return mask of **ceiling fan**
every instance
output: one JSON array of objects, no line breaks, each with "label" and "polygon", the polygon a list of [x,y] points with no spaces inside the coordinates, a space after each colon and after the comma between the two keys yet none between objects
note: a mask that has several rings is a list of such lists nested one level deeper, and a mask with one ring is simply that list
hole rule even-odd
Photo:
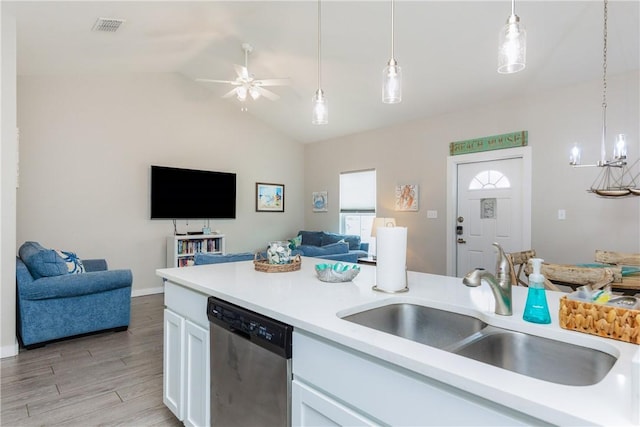
[{"label": "ceiling fan", "polygon": [[279,100],[279,96],[275,93],[264,88],[266,86],[281,86],[289,84],[289,78],[255,79],[253,74],[249,73],[248,66],[248,55],[253,51],[253,47],[246,42],[241,45],[245,55],[245,66],[235,64],[234,67],[238,77],[234,80],[220,80],[199,78],[195,81],[214,83],[225,83],[235,86],[232,90],[225,94],[222,98],[228,98],[235,95],[239,101],[244,102],[249,95],[254,101],[262,96],[273,101]]}]

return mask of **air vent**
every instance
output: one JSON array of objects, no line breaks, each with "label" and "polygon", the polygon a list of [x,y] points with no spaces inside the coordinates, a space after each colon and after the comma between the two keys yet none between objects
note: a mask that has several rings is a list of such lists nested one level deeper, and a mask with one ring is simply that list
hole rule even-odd
[{"label": "air vent", "polygon": [[126,20],[122,19],[104,18],[98,18],[92,29],[93,31],[106,32],[116,32],[120,27]]}]

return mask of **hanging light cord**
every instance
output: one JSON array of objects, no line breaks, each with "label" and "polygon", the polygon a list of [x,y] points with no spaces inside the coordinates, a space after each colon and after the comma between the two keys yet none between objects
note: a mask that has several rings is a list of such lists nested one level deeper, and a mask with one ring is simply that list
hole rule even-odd
[{"label": "hanging light cord", "polygon": [[391,3],[391,58],[394,62],[395,61],[394,50],[394,12],[395,6],[394,8],[395,3],[394,0],[392,0]]},{"label": "hanging light cord", "polygon": [[607,100],[606,96],[607,86],[607,52],[608,30],[607,26],[608,16],[608,1],[604,0],[604,10],[603,17],[604,15],[603,34],[603,72],[602,76],[603,82],[602,107],[603,121],[602,130],[601,153],[601,160],[604,164],[606,160],[606,150],[605,146],[606,140],[606,118]]},{"label": "hanging light cord", "polygon": [[318,88],[320,91],[321,87],[321,2],[322,1],[318,0]]}]

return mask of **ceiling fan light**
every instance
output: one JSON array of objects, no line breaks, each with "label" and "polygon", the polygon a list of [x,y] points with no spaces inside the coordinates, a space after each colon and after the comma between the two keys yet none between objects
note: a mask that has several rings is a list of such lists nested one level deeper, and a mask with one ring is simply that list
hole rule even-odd
[{"label": "ceiling fan light", "polygon": [[383,71],[382,100],[383,103],[392,104],[400,103],[402,99],[402,77],[401,68],[392,57]]},{"label": "ceiling fan light", "polygon": [[498,73],[505,74],[515,73],[524,69],[526,64],[526,31],[523,25],[520,24],[520,19],[516,14],[511,14],[506,23],[500,32],[499,38],[498,59]]},{"label": "ceiling fan light", "polygon": [[237,99],[242,102],[243,102],[246,100],[247,96],[247,90],[245,87],[241,86],[237,87],[239,88],[236,88]]},{"label": "ceiling fan light", "polygon": [[322,90],[323,89],[318,89],[315,94],[313,98],[313,105],[312,124],[319,125],[323,125],[328,123],[328,107],[327,100]]},{"label": "ceiling fan light", "polygon": [[259,90],[254,87],[252,87],[249,89],[249,93],[250,95],[253,100],[257,100],[260,96]]}]

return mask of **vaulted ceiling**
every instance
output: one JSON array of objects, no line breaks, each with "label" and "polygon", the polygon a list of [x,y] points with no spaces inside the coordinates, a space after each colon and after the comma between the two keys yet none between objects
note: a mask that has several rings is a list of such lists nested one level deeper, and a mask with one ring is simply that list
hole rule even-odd
[{"label": "vaulted ceiling", "polygon": [[[250,114],[302,142],[312,142],[444,113],[491,102],[602,78],[603,3],[599,1],[516,1],[516,12],[527,29],[527,68],[513,76],[496,73],[498,32],[511,12],[511,1],[395,1],[395,56],[403,70],[403,103],[389,106],[381,103],[381,71],[391,56],[391,1],[362,1],[328,0],[322,1],[322,87],[329,101],[329,125],[311,125],[311,100],[318,86],[317,25],[317,1],[259,1],[16,1],[1,1],[2,12],[16,15],[18,32],[18,75],[151,72],[177,72],[188,78],[235,79],[234,64],[244,64],[243,43],[248,42],[255,48],[249,59],[249,69],[257,78],[290,77],[290,86],[271,88],[281,97],[277,102],[263,98],[247,101],[248,112],[240,112],[240,102],[233,97],[222,100],[238,107],[238,114]],[[640,70],[640,2],[636,0],[609,0],[608,74]],[[126,19],[125,23],[114,33],[91,31],[98,17]],[[223,84],[195,83],[221,97],[232,88]]]}]

